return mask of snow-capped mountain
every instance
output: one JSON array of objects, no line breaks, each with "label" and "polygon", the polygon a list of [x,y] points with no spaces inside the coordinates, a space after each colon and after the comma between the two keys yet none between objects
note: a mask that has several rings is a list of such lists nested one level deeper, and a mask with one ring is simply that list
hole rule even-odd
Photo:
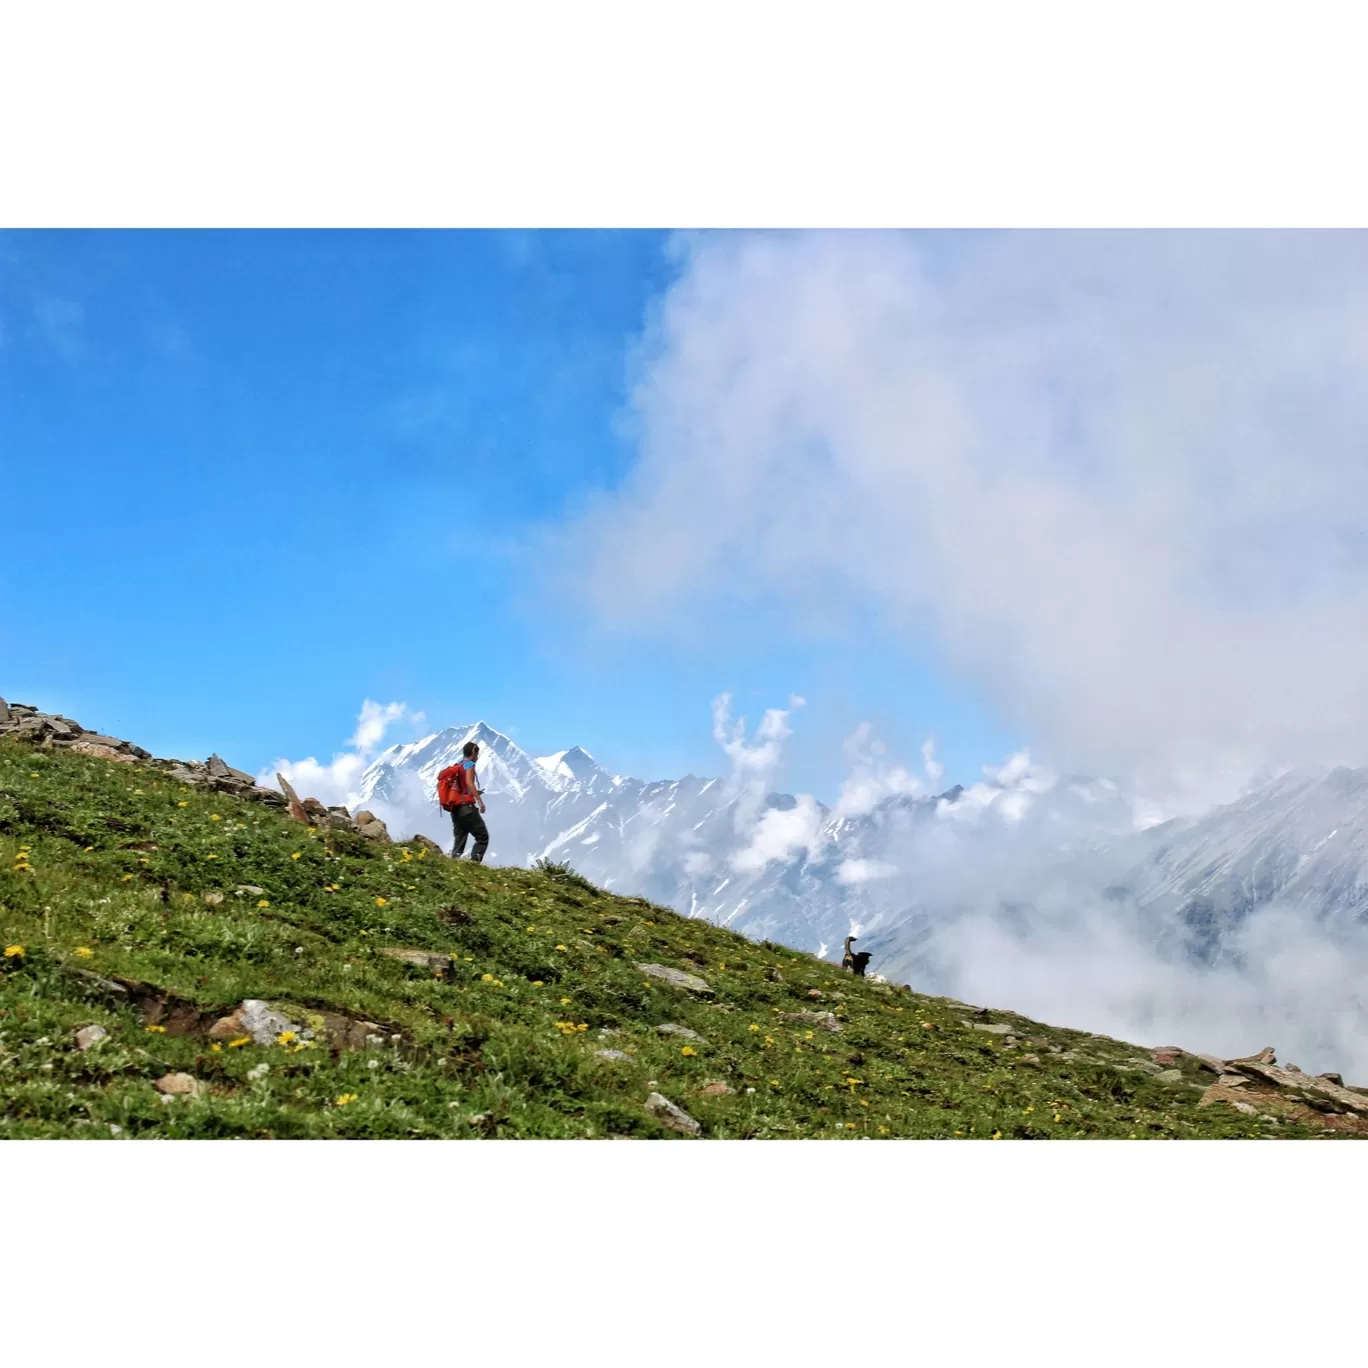
[{"label": "snow-capped mountain", "polygon": [[359,802],[379,812],[397,832],[420,831],[445,844],[450,841],[450,821],[435,805],[436,776],[472,739],[481,746],[478,774],[488,804],[492,863],[529,864],[538,858],[567,862],[601,886],[642,896],[744,932],[827,954],[848,933],[895,925],[909,906],[909,880],[963,861],[968,850],[1011,833],[1023,848],[1045,836],[1053,849],[1129,823],[1129,812],[1114,786],[1092,781],[1057,782],[1025,771],[999,774],[991,781],[932,795],[893,792],[850,809],[830,809],[807,796],[751,793],[729,779],[695,777],[649,782],[607,772],[579,747],[536,758],[482,721],[384,750],[361,776]]}]

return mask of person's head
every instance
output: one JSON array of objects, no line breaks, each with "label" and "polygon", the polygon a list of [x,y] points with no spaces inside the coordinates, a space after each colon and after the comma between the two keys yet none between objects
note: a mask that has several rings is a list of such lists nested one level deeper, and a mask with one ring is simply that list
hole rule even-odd
[{"label": "person's head", "polygon": [[479,751],[478,745],[472,741],[467,741],[463,747],[463,757],[470,759],[474,759],[478,757]]}]

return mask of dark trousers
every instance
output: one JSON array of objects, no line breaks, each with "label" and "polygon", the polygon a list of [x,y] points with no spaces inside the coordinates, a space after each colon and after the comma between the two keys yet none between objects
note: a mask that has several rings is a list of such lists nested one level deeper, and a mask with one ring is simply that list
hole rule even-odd
[{"label": "dark trousers", "polygon": [[489,833],[483,817],[474,803],[457,805],[451,812],[455,840],[451,858],[462,858],[468,837],[474,837],[471,859],[476,862],[482,862],[489,843]]}]

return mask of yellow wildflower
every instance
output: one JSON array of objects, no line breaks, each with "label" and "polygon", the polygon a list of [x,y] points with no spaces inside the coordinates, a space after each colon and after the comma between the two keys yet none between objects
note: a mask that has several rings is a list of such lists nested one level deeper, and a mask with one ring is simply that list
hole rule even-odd
[{"label": "yellow wildflower", "polygon": [[560,1005],[570,1005],[572,999],[568,997],[562,997],[560,1000]]},{"label": "yellow wildflower", "polygon": [[188,803],[184,800],[180,800],[176,803],[178,807],[183,808],[187,807]]},{"label": "yellow wildflower", "polygon": [[536,980],[538,981],[533,981],[533,986],[544,986],[544,982],[540,980]]},{"label": "yellow wildflower", "polygon": [[776,1079],[772,1079],[768,1081],[770,1082],[771,1086],[778,1087],[780,1086],[780,1081]]},{"label": "yellow wildflower", "polygon": [[752,1032],[759,1032],[761,1028],[756,1024],[751,1024],[748,1029]]},{"label": "yellow wildflower", "polygon": [[681,1054],[686,1057],[691,1057],[696,1055],[696,1051],[691,1047],[686,1045],[681,1048]]},{"label": "yellow wildflower", "polygon": [[301,852],[297,851],[291,853],[291,860],[297,860],[301,858]]},{"label": "yellow wildflower", "polygon": [[211,820],[217,822],[221,820],[220,814],[214,813],[211,816]]},{"label": "yellow wildflower", "polygon": [[375,904],[378,908],[382,908],[387,905],[387,899],[383,897],[377,897],[375,900]]},{"label": "yellow wildflower", "polygon": [[159,1034],[166,1033],[166,1027],[159,1025],[149,1025],[145,1028],[148,1033],[157,1033]]},{"label": "yellow wildflower", "polygon": [[558,951],[568,951],[568,947],[562,944],[558,944],[553,948]]},{"label": "yellow wildflower", "polygon": [[344,1093],[335,1098],[335,1105],[341,1107],[349,1104],[358,1099],[358,1095],[354,1093]]},{"label": "yellow wildflower", "polygon": [[210,1052],[217,1053],[221,1052],[221,1046],[217,1043],[215,1043],[210,1046]]},{"label": "yellow wildflower", "polygon": [[991,1139],[998,1140],[1002,1138],[1002,1134],[1000,1130],[994,1132]]},{"label": "yellow wildflower", "polygon": [[258,908],[268,908],[270,905],[269,901],[265,899],[260,899],[257,904]]},{"label": "yellow wildflower", "polygon": [[130,881],[134,878],[132,874],[126,874],[122,877],[121,881]]},{"label": "yellow wildflower", "polygon": [[33,778],[37,778],[41,776],[36,772],[30,772],[29,777]]},{"label": "yellow wildflower", "polygon": [[855,1123],[845,1123],[845,1128],[850,1129],[856,1129]]},{"label": "yellow wildflower", "polygon": [[94,952],[91,948],[84,946],[80,946],[75,949],[75,954],[79,957],[85,959],[93,957]]},{"label": "yellow wildflower", "polygon": [[296,1040],[297,1034],[292,1030],[281,1031],[277,1036],[277,1043],[284,1045],[289,1044]]},{"label": "yellow wildflower", "polygon": [[243,1047],[251,1043],[251,1037],[247,1035],[243,1035],[230,1040],[228,1043],[230,1049]]},{"label": "yellow wildflower", "polygon": [[19,944],[6,945],[3,952],[4,958],[24,958],[25,954],[25,950],[23,946]]}]

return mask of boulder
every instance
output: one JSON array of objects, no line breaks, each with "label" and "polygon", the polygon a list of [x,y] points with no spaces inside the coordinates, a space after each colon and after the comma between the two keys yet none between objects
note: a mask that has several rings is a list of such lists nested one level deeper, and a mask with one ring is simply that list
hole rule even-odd
[{"label": "boulder", "polygon": [[595,1057],[611,1061],[632,1062],[632,1057],[623,1051],[612,1049],[601,1049],[594,1051]]},{"label": "boulder", "polygon": [[1265,1047],[1255,1055],[1224,1061],[1238,1071],[1238,1066],[1246,1064],[1275,1065],[1276,1060],[1274,1047]]},{"label": "boulder", "polygon": [[703,1040],[697,1032],[676,1023],[663,1023],[656,1027],[657,1032],[663,1035],[672,1035],[694,1040]]},{"label": "boulder", "polygon": [[645,1101],[645,1109],[660,1124],[679,1133],[693,1136],[701,1132],[701,1124],[673,1102],[657,1092],[652,1092]]},{"label": "boulder", "polygon": [[386,842],[391,840],[385,823],[368,810],[360,810],[354,817],[356,830],[358,834],[369,839]]},{"label": "boulder", "polygon": [[75,1032],[75,1041],[78,1048],[83,1052],[97,1046],[104,1040],[108,1038],[109,1033],[102,1025],[93,1024],[80,1029]]},{"label": "boulder", "polygon": [[154,1087],[165,1096],[194,1096],[200,1092],[200,1084],[192,1075],[183,1072],[167,1073],[155,1082]]},{"label": "boulder", "polygon": [[215,753],[205,763],[205,771],[212,779],[224,781],[231,781],[233,785],[254,786],[255,782],[254,777],[228,765]]},{"label": "boulder", "polygon": [[407,843],[417,845],[432,855],[444,857],[445,853],[440,845],[423,834],[415,834],[409,838]]},{"label": "boulder", "polygon": [[995,1035],[1004,1035],[1013,1034],[1014,1028],[1008,1023],[977,1023],[962,1020],[961,1024],[967,1028]]},{"label": "boulder", "polygon": [[1217,1082],[1206,1089],[1197,1103],[1198,1108],[1225,1102],[1247,1116],[1257,1114],[1255,1106],[1240,1094],[1238,1090],[1222,1082]]},{"label": "boulder", "polygon": [[700,993],[713,993],[711,987],[701,978],[670,967],[652,963],[635,963],[634,968],[648,976],[660,980],[673,986]]},{"label": "boulder", "polygon": [[726,1082],[719,1080],[711,1080],[703,1085],[698,1091],[700,1095],[711,1096],[719,1096],[734,1095],[734,1090]]},{"label": "boulder", "polygon": [[11,715],[9,707],[3,698],[4,697],[0,697],[0,726],[7,724],[10,720]]},{"label": "boulder", "polygon": [[1151,1057],[1154,1063],[1166,1067],[1176,1065],[1186,1053],[1181,1047],[1159,1047],[1151,1051]]},{"label": "boulder", "polygon": [[214,1022],[208,1032],[209,1038],[215,1040],[231,1039],[247,1034],[255,1044],[263,1046],[275,1043],[281,1033],[291,1031],[302,1038],[306,1037],[305,1028],[261,1000],[248,999],[243,1001],[233,1013]]}]

